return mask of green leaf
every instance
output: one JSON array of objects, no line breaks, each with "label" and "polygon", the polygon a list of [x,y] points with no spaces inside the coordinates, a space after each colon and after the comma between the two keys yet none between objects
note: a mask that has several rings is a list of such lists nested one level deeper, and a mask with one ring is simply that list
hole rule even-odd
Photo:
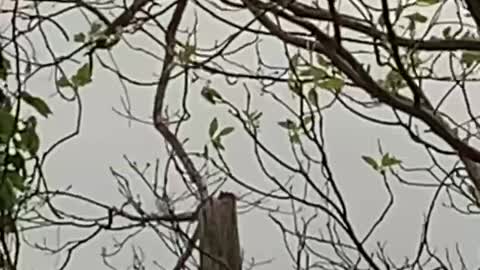
[{"label": "green leaf", "polygon": [[290,141],[294,144],[300,144],[301,140],[300,141],[300,137],[298,133],[299,132],[292,132],[290,135]]},{"label": "green leaf", "polygon": [[181,63],[183,63],[187,64],[190,62],[192,55],[194,55],[196,49],[195,46],[189,45],[187,44],[183,50],[181,51],[180,52],[178,56]]},{"label": "green leaf", "polygon": [[320,80],[326,77],[327,76],[327,72],[326,71],[322,69],[317,67],[312,66],[308,69],[300,71],[299,75],[305,77],[313,77],[313,80],[316,81]]},{"label": "green leaf", "polygon": [[328,79],[319,83],[318,84],[319,87],[324,89],[331,90],[338,92],[342,89],[344,85],[344,81],[342,79],[338,78],[330,78],[332,79]]},{"label": "green leaf", "polygon": [[25,179],[20,175],[16,172],[12,171],[8,171],[6,174],[6,177],[15,188],[20,191],[25,191]]},{"label": "green leaf", "polygon": [[407,18],[411,20],[416,22],[423,23],[427,22],[428,18],[425,16],[419,13],[420,12],[415,12],[415,13],[405,16]]},{"label": "green leaf", "polygon": [[296,94],[300,94],[302,90],[302,87],[300,83],[294,78],[290,78],[288,81],[288,85],[290,90],[294,93]]},{"label": "green leaf", "polygon": [[4,110],[0,110],[0,141],[1,143],[5,143],[8,141],[9,137],[13,135],[15,120],[14,116],[8,112]]},{"label": "green leaf", "polygon": [[217,101],[221,101],[222,99],[221,95],[215,90],[214,89],[207,86],[206,86],[202,89],[201,94],[209,103],[216,104]]},{"label": "green leaf", "polygon": [[436,4],[440,2],[442,0],[417,0],[416,3],[417,5],[422,6],[428,6]]},{"label": "green leaf", "polygon": [[13,233],[17,232],[16,223],[15,217],[14,219],[11,214],[7,214],[5,215],[0,216],[0,227],[1,227],[3,232],[8,234],[9,233]]},{"label": "green leaf", "polygon": [[78,43],[81,43],[85,42],[86,38],[86,35],[83,33],[78,33],[74,35],[74,41]]},{"label": "green leaf", "polygon": [[67,87],[71,87],[72,85],[70,81],[64,76],[62,76],[58,81],[57,79],[57,83],[56,81],[58,87],[62,88]]},{"label": "green leaf", "polygon": [[382,167],[389,167],[400,164],[401,162],[402,161],[395,158],[396,157],[391,157],[387,152],[382,158],[381,163]]},{"label": "green leaf", "polygon": [[221,150],[225,150],[225,148],[222,144],[220,138],[221,137],[218,137],[213,140],[212,141],[213,146],[217,149]]},{"label": "green leaf", "polygon": [[26,162],[24,157],[18,152],[14,155],[9,157],[8,162],[9,160],[9,164],[12,164],[15,168],[17,172],[22,172],[25,176],[26,174],[26,169],[25,164]]},{"label": "green leaf", "polygon": [[40,141],[39,137],[34,128],[29,128],[20,133],[21,141],[22,148],[26,150],[31,154],[29,155],[35,156],[37,153],[39,149]]},{"label": "green leaf", "polygon": [[112,48],[119,42],[120,38],[118,34],[116,34],[114,35],[109,37],[105,35],[96,35],[95,39],[95,43],[94,47],[98,49],[104,49],[109,50]]},{"label": "green leaf", "polygon": [[220,137],[221,136],[225,136],[233,132],[234,131],[234,127],[227,127],[225,128],[220,132],[218,136]]},{"label": "green leaf", "polygon": [[285,121],[278,122],[278,126],[279,125],[284,128],[288,130],[292,130],[296,128],[296,126],[294,122],[288,119]]},{"label": "green leaf", "polygon": [[211,138],[213,138],[218,128],[218,122],[217,118],[214,118],[211,122],[209,128],[209,134]]},{"label": "green leaf", "polygon": [[383,87],[387,88],[389,90],[395,91],[400,89],[406,86],[406,83],[400,74],[394,70],[392,70],[387,74],[386,79],[383,83]]},{"label": "green leaf", "polygon": [[256,110],[252,112],[249,112],[245,110],[243,112],[246,114],[249,122],[249,125],[254,128],[258,128],[259,126],[260,118],[261,118],[263,114],[264,113]]},{"label": "green leaf", "polygon": [[466,51],[462,53],[461,62],[462,62],[468,67],[469,67],[475,63],[476,63],[480,61],[480,52],[478,52]]},{"label": "green leaf", "polygon": [[5,152],[0,152],[0,165],[4,165],[5,164],[6,154]]},{"label": "green leaf", "polygon": [[375,170],[378,170],[379,169],[379,165],[377,164],[376,160],[371,157],[367,156],[362,156],[362,159]]},{"label": "green leaf", "polygon": [[317,55],[317,63],[322,66],[327,67],[329,64],[322,55],[318,54]]},{"label": "green leaf", "polygon": [[[0,183],[0,210],[11,210],[16,200],[16,195],[13,188],[12,184],[8,181],[1,181],[4,183]],[[1,171],[0,174],[2,173]]]},{"label": "green leaf", "polygon": [[27,120],[24,121],[25,127],[25,129],[35,129],[37,125],[37,121],[36,117],[32,116],[29,116]]},{"label": "green leaf", "polygon": [[304,117],[303,118],[303,123],[306,127],[307,126],[313,121],[313,115],[308,115]]},{"label": "green leaf", "polygon": [[312,71],[312,69],[310,68],[308,69],[302,70],[301,69],[298,73],[299,76],[303,76],[304,77],[309,76],[313,76]]},{"label": "green leaf", "polygon": [[89,33],[90,35],[94,35],[98,33],[100,30],[102,26],[102,24],[98,22],[94,22],[93,24],[92,22]]},{"label": "green leaf", "polygon": [[290,60],[291,61],[291,65],[294,69],[297,65],[298,66],[300,58],[300,54],[298,53],[296,53],[296,54],[292,56]]},{"label": "green leaf", "polygon": [[49,114],[53,114],[49,107],[45,101],[38,97],[32,96],[29,94],[25,92],[23,92],[21,96],[21,97],[25,102],[31,106],[39,113],[46,118],[47,118]]},{"label": "green leaf", "polygon": [[91,64],[87,63],[83,65],[77,70],[77,71],[75,75],[72,76],[71,80],[72,82],[75,86],[80,87],[86,85],[92,81],[91,79],[92,75],[90,65]]}]

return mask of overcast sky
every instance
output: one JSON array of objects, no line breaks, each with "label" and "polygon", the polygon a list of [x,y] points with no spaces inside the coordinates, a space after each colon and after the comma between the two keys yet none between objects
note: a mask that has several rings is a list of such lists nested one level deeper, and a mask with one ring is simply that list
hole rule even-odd
[{"label": "overcast sky", "polygon": [[[125,95],[117,78],[97,65],[94,71],[93,83],[81,91],[83,110],[81,132],[76,138],[58,148],[49,158],[44,169],[49,184],[54,188],[64,188],[72,184],[72,191],[118,206],[122,202],[116,183],[109,170],[110,166],[132,176],[122,156],[126,155],[140,164],[147,162],[154,163],[156,157],[165,162],[163,140],[153,127],[136,123],[130,123],[113,112],[112,108],[121,109],[120,97]],[[412,143],[407,134],[399,128],[386,128],[363,121],[337,105],[325,113],[326,146],[334,173],[346,200],[352,221],[357,227],[357,234],[362,235],[384,207],[388,199],[380,177],[360,159],[362,155],[377,156],[377,140],[381,139],[383,148],[403,161],[408,166],[429,165],[428,158],[421,147]],[[433,195],[433,190],[404,187],[391,180],[395,193],[395,204],[386,221],[377,232],[374,239],[388,242],[387,251],[398,262],[406,256],[412,256],[417,249],[421,226],[428,204]],[[241,243],[247,258],[255,257],[259,260],[274,258],[273,262],[262,269],[291,269],[291,263],[285,252],[280,233],[264,211],[254,211],[240,217],[240,231]],[[454,248],[458,242],[470,266],[477,266],[480,262],[478,218],[461,216],[439,206],[434,212],[429,238],[437,249]],[[67,103],[56,96],[50,96],[55,92],[51,74],[42,72],[29,82],[27,90],[47,98],[54,114],[40,123],[43,150],[74,129],[77,110],[74,103]],[[213,108],[199,96],[203,83],[191,85],[189,105],[193,118],[183,129],[182,138],[189,137],[188,149],[200,151],[208,139],[208,123],[216,116],[222,125],[235,125],[239,131],[240,127],[224,109]],[[236,132],[226,140],[227,149],[226,154],[235,171],[251,184],[260,187],[269,187],[252,158],[252,143],[240,132]],[[276,126],[276,122],[283,120],[285,113],[270,98],[257,96],[253,104],[265,113],[261,136],[279,155],[288,159],[287,137]],[[122,71],[135,78],[155,79],[161,67],[161,63],[120,45],[112,51]],[[113,234],[105,233],[74,253],[68,269],[77,270],[88,268],[104,269],[100,255],[102,247],[111,247]],[[145,231],[130,242],[145,249],[147,265],[154,259],[169,270],[174,263],[153,233]],[[199,10],[199,45],[206,47],[223,38],[233,30],[220,25]],[[154,87],[139,87],[128,85],[134,115],[146,119],[151,115]],[[51,269],[63,260],[64,256],[49,256],[25,247],[22,252],[22,269]],[[265,39],[260,45],[264,60],[271,64],[285,64],[281,43]],[[244,93],[241,83],[233,86],[224,83],[221,77],[213,77],[214,87],[233,102],[244,103]],[[71,35],[81,31],[88,31],[88,25],[79,14],[70,13],[60,19]],[[54,28],[46,26],[55,51],[66,53],[77,45],[65,42]],[[150,211],[155,211],[152,196],[146,192],[139,179],[131,178],[131,186],[139,193]],[[86,215],[103,214],[71,201],[62,201],[62,208]],[[131,260],[131,247],[127,244],[121,256],[114,257],[112,264],[123,270]],[[54,229],[35,232],[30,239],[40,241],[45,237],[48,243],[54,245],[56,234]],[[164,54],[158,47],[152,47],[142,34],[134,38],[128,36],[131,42],[151,49],[153,53]],[[62,242],[88,234],[87,230],[62,230]],[[244,60],[246,65],[256,66],[252,49],[236,57]],[[426,85],[430,95],[439,97],[444,90],[436,84]],[[461,115],[458,104],[453,101],[446,105],[450,113]],[[231,17],[244,23],[251,18],[248,13]],[[193,5],[191,5],[183,25],[191,25]],[[46,51],[41,49],[37,53],[38,59],[50,59]],[[179,178],[177,183],[172,183],[171,189],[178,192],[183,187]],[[170,93],[178,90],[181,84],[175,81],[169,89]],[[178,95],[170,94],[169,100],[178,107]],[[2,28],[10,19],[0,14]],[[70,64],[65,68],[71,72],[79,66]],[[417,180],[428,180],[425,175],[416,175]],[[229,185],[235,192],[241,190],[238,186]],[[34,42],[42,42],[38,33]],[[286,88],[278,87],[279,92],[287,92]],[[163,23],[169,20],[169,16],[164,15]],[[250,81],[250,85],[254,90],[256,85]],[[109,56],[102,53],[104,60]],[[278,176],[285,175],[279,170]],[[369,246],[376,245],[372,240]]]}]

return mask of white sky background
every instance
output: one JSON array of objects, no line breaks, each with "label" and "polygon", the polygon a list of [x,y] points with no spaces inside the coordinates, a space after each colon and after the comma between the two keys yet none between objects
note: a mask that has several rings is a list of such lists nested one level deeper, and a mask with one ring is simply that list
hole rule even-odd
[{"label": "white sky background", "polygon": [[[165,161],[163,140],[153,127],[135,123],[130,128],[127,121],[114,113],[112,107],[121,109],[120,98],[123,94],[120,84],[113,74],[104,70],[97,64],[93,77],[93,83],[81,91],[83,106],[83,115],[80,135],[57,149],[48,159],[45,171],[50,186],[59,188],[73,185],[72,191],[109,203],[119,205],[121,201],[115,181],[109,171],[109,166],[127,174],[131,173],[122,158],[124,154],[140,164],[146,162],[154,163],[155,158]],[[423,149],[412,143],[403,130],[382,127],[365,122],[337,105],[325,113],[327,149],[333,171],[348,205],[352,223],[357,226],[357,234],[361,235],[368,228],[384,206],[387,199],[380,177],[361,160],[361,155],[377,156],[377,139],[381,139],[384,150],[393,154],[409,166],[430,165]],[[405,256],[411,257],[416,250],[420,236],[420,227],[429,201],[433,195],[432,191],[409,188],[397,184],[392,180],[396,196],[394,208],[376,234],[374,240],[388,241],[387,252],[399,262]],[[280,233],[264,212],[255,211],[240,217],[240,233],[242,246],[245,250],[247,259],[253,256],[259,260],[274,258],[273,262],[262,269],[291,269],[291,263],[285,253]],[[479,266],[480,260],[478,218],[461,216],[439,207],[435,211],[429,239],[439,251],[447,247],[453,250],[457,241],[470,266]],[[191,86],[189,104],[193,119],[184,126],[182,136],[191,138],[187,149],[198,150],[208,141],[208,124],[214,116],[218,117],[221,125],[234,125],[238,124],[223,110],[210,106],[199,94],[204,83],[198,83]],[[265,188],[270,186],[257,170],[258,166],[251,158],[252,144],[240,131],[238,125],[235,133],[226,139],[227,156],[235,171],[250,184]],[[42,146],[46,147],[75,128],[76,110],[73,103],[67,104],[57,96],[47,99],[54,115],[40,122]],[[267,96],[254,100],[254,106],[265,113],[262,123],[262,136],[277,153],[286,159],[290,158],[286,135],[275,124],[284,118],[276,105]],[[134,78],[155,80],[162,64],[119,45],[112,51],[122,71]],[[68,268],[73,270],[89,268],[104,269],[100,256],[101,246],[112,247],[112,234],[105,233],[100,237],[76,251]],[[199,10],[199,44],[204,47],[210,47],[216,39],[222,39],[233,30],[219,24]],[[168,269],[173,266],[172,258],[159,248],[163,245],[149,232],[136,237],[131,243],[142,247],[147,256],[146,261],[156,260]],[[134,114],[143,118],[150,117],[155,87],[137,87],[128,85]],[[23,262],[21,269],[52,269],[58,257],[49,257],[25,247],[22,252]],[[28,84],[28,91],[47,97],[55,92],[51,75],[44,71]],[[285,60],[280,43],[267,40],[261,46],[263,59],[272,64],[284,64]],[[232,101],[244,102],[244,92],[241,85],[229,86],[218,75],[212,86]],[[67,28],[70,35],[90,29],[83,18],[71,16],[62,18],[63,26]],[[57,53],[70,51],[76,44],[65,42],[54,28],[46,27]],[[123,270],[131,261],[131,247],[127,244],[121,256],[117,256],[111,263]],[[105,213],[91,213],[92,209],[70,202],[62,201],[62,208],[91,216]],[[55,230],[34,233],[32,239],[41,241],[44,236],[51,245],[55,243]],[[79,237],[89,231],[62,231],[62,240]],[[250,67],[255,68],[254,53],[250,50],[240,56]],[[180,91],[181,83],[171,83],[169,89],[170,101],[176,102],[175,91]],[[127,38],[135,44],[149,47],[151,43],[139,36]],[[131,179],[131,185],[141,193],[146,193],[139,179]],[[446,111],[461,115],[457,104],[451,103]],[[153,212],[153,198],[144,196],[144,201]],[[45,51],[37,51],[39,59],[50,59]],[[186,16],[182,26],[191,26],[192,16]],[[430,95],[434,95],[430,90],[443,91],[436,85],[427,86]],[[172,176],[173,191],[183,186],[179,181],[176,185]],[[248,15],[236,20],[243,23],[252,18]],[[2,14],[0,21],[2,27],[8,23]],[[248,82],[251,89],[255,92],[255,82]],[[171,18],[169,12],[162,20],[166,22]],[[162,50],[156,47],[151,50],[163,54]],[[417,180],[424,180],[425,175],[417,175]],[[79,66],[71,65],[67,70],[74,70]],[[279,91],[286,91],[285,87],[277,87]],[[190,2],[189,15],[194,6]],[[38,36],[39,49],[42,41]],[[83,62],[87,59],[77,58]]]}]

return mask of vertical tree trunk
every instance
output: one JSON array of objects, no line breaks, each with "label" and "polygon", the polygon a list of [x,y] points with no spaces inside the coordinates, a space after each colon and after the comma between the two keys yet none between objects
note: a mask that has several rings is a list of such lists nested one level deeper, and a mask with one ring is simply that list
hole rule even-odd
[{"label": "vertical tree trunk", "polygon": [[200,270],[241,270],[242,260],[241,262],[240,246],[238,230],[236,206],[236,199],[234,195],[230,193],[225,193],[221,192],[219,196],[208,201],[203,213],[200,214]]}]

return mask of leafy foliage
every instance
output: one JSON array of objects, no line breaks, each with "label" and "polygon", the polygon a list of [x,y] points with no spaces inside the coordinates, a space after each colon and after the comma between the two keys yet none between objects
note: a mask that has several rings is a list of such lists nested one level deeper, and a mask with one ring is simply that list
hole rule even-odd
[{"label": "leafy foliage", "polygon": [[371,168],[383,174],[388,169],[396,165],[397,165],[401,164],[401,160],[399,160],[388,153],[385,153],[379,161],[369,156],[362,156],[363,161],[367,163]]},{"label": "leafy foliage", "polygon": [[212,104],[216,104],[216,103],[221,101],[222,99],[221,95],[214,89],[208,86],[206,86],[202,89],[201,94],[206,100]]},{"label": "leafy foliage", "polygon": [[327,90],[338,94],[344,88],[344,80],[339,76],[341,75],[335,73],[333,67],[320,55],[316,56],[317,63],[315,64],[310,63],[299,54],[292,56],[291,63],[291,68],[289,74],[289,86],[291,91],[299,96],[306,85],[313,85],[309,89],[307,96],[308,101],[314,104],[318,103],[318,94],[316,90],[317,88]]},{"label": "leafy foliage", "polygon": [[[24,120],[19,120],[24,127],[21,129],[15,128],[15,117],[6,111],[0,110],[0,146],[2,146],[0,152],[0,210],[4,210],[9,209],[14,206],[17,197],[17,193],[27,191],[26,183],[28,175],[26,165],[28,160],[36,156],[40,145],[40,139],[37,133],[36,126],[36,119],[33,115]],[[9,147],[5,146],[13,139],[13,143]]]},{"label": "leafy foliage", "polygon": [[181,64],[186,64],[190,63],[191,60],[195,53],[196,47],[188,44],[178,53],[178,58]]},{"label": "leafy foliage", "polygon": [[23,91],[21,96],[24,101],[35,109],[39,113],[44,117],[48,117],[48,115],[52,113],[52,112],[46,102],[42,99],[38,97],[33,96]]},{"label": "leafy foliage", "polygon": [[[2,92],[2,101],[0,108],[0,210],[11,210],[16,206],[18,194],[28,190],[26,183],[28,176],[26,164],[28,160],[37,155],[40,145],[40,139],[36,130],[36,118],[31,116],[25,120],[15,116],[11,110],[11,106],[6,95]],[[45,117],[52,113],[49,107],[45,101],[39,97],[33,96],[24,91],[19,96],[20,100],[31,106],[40,114]],[[0,80],[6,81],[10,67],[9,61],[2,56],[0,59]],[[18,126],[25,126],[20,130]]]},{"label": "leafy foliage", "polygon": [[222,143],[222,139],[234,131],[234,127],[226,127],[218,131],[219,130],[219,126],[218,119],[214,118],[211,122],[209,126],[209,135],[212,143],[215,148],[221,150],[225,150],[225,148]]},{"label": "leafy foliage", "polygon": [[88,62],[80,67],[74,75],[72,75],[70,79],[69,79],[64,76],[63,76],[58,80],[57,81],[57,86],[61,88],[70,87],[74,89],[75,90],[77,90],[82,87],[87,85],[92,82],[92,71],[91,73],[92,68]]}]

